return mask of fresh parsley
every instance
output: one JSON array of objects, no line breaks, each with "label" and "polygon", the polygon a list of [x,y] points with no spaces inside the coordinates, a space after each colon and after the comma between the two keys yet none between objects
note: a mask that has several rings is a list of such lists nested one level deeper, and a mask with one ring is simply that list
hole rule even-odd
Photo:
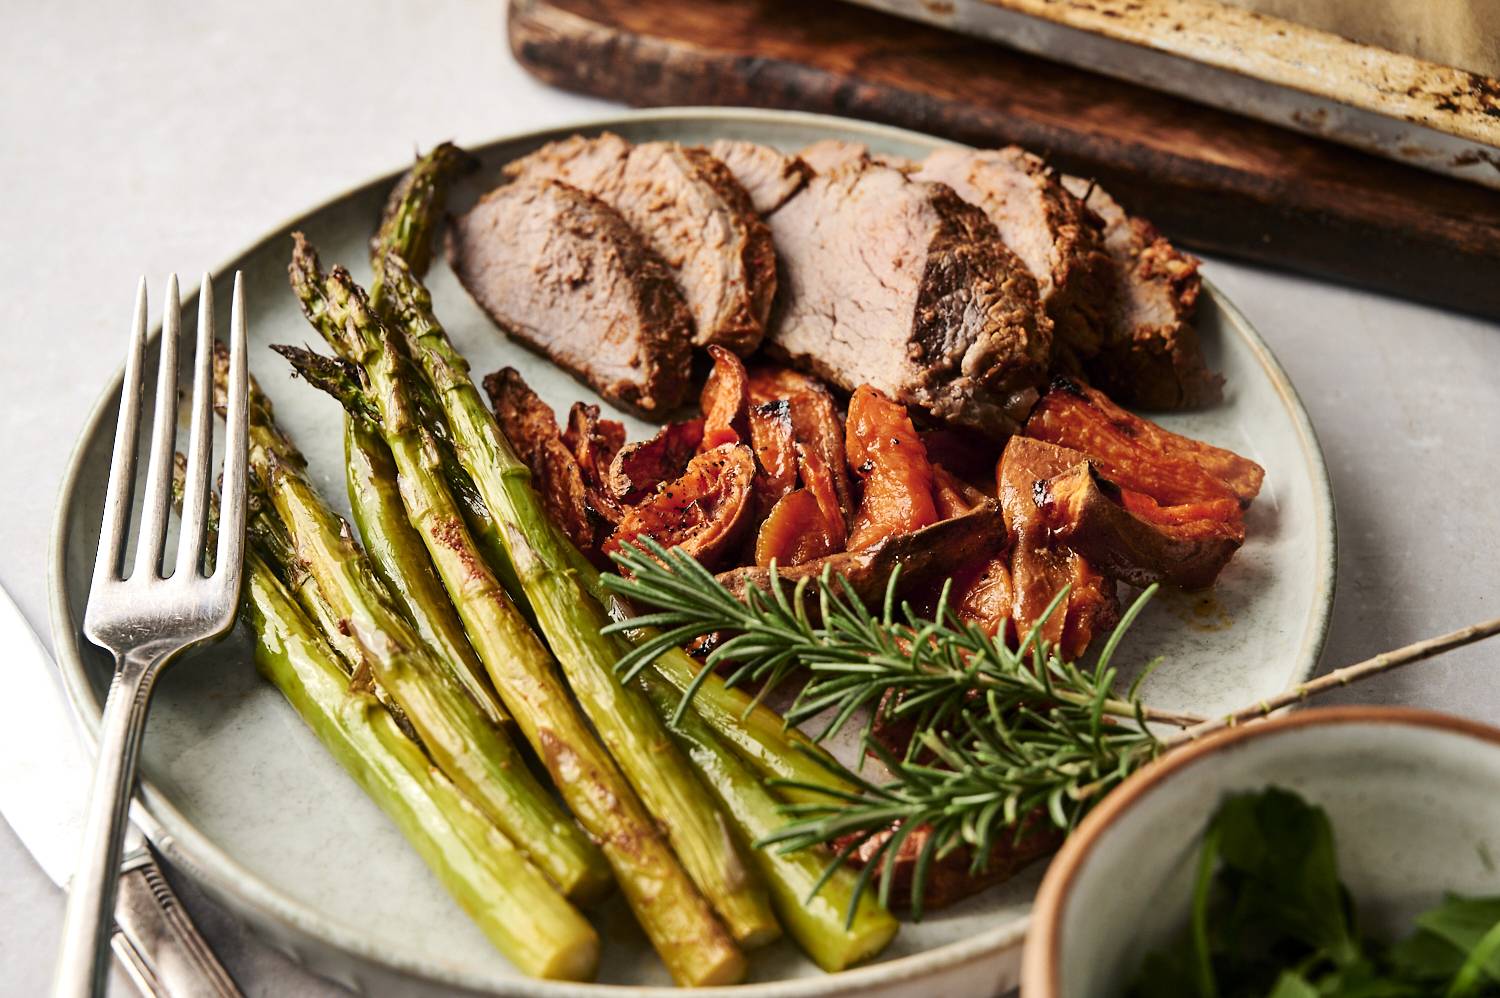
[{"label": "fresh parsley", "polygon": [[1325,812],[1291,792],[1273,787],[1259,793],[1234,796],[1223,804],[1204,833],[1188,928],[1172,946],[1148,954],[1129,993],[1137,998],[1459,998],[1500,994],[1500,897],[1448,896],[1441,904],[1418,917],[1412,935],[1391,946],[1361,935],[1348,891],[1339,880],[1332,829]]}]

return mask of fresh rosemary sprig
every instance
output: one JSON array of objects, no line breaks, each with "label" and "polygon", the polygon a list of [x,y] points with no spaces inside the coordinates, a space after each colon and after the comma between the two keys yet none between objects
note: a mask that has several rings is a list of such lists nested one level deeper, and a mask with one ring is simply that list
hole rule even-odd
[{"label": "fresh rosemary sprig", "polygon": [[[789,724],[801,725],[827,711],[833,716],[814,737],[820,740],[839,731],[863,707],[874,707],[889,689],[901,692],[884,707],[886,719],[906,721],[919,730],[937,728],[961,716],[977,690],[997,695],[1004,710],[1023,703],[1060,702],[1088,708],[1097,701],[1104,714],[1149,720],[1185,726],[1204,720],[1192,715],[1146,709],[1133,696],[1121,699],[1110,692],[1116,674],[1109,663],[1121,638],[1156,588],[1147,589],[1126,613],[1090,671],[1061,660],[1040,634],[1040,622],[1013,650],[975,625],[958,621],[948,606],[946,588],[932,620],[923,619],[898,601],[899,569],[890,578],[880,616],[871,613],[843,578],[826,571],[819,583],[816,616],[807,613],[807,578],[789,589],[772,569],[769,589],[749,588],[742,603],[694,559],[677,548],[669,552],[647,537],[639,548],[626,545],[616,557],[627,575],[606,577],[604,585],[634,603],[656,611],[612,626],[616,632],[638,627],[657,628],[657,636],[634,649],[615,666],[627,680],[666,649],[688,644],[705,633],[727,636],[706,658],[704,674],[726,662],[739,666],[726,679],[728,686],[755,684],[762,698],[793,674],[807,680],[784,715]],[[1067,595],[1064,590],[1042,616],[1044,621]],[[678,708],[679,714],[693,694],[691,688]]]},{"label": "fresh rosemary sprig", "polygon": [[[1149,668],[1121,695],[1112,690],[1117,675],[1110,663],[1118,642],[1152,591],[1145,591],[1112,634],[1091,671],[1062,660],[1034,627],[1014,651],[952,615],[944,594],[931,621],[898,602],[893,577],[879,615],[871,614],[843,578],[826,572],[818,582],[817,615],[807,613],[807,579],[789,589],[772,570],[768,592],[751,587],[742,602],[692,557],[645,539],[641,549],[626,546],[614,556],[626,572],[603,583],[630,603],[650,608],[644,615],[612,625],[609,630],[658,629],[616,666],[630,676],[663,651],[715,632],[727,638],[708,655],[700,679],[722,662],[738,665],[728,683],[760,682],[760,695],[795,673],[806,680],[786,714],[788,724],[801,724],[828,710],[820,739],[842,728],[863,707],[877,707],[888,689],[887,716],[911,722],[916,732],[906,756],[897,759],[864,729],[864,747],[886,764],[893,778],[880,784],[854,774],[855,792],[839,792],[808,784],[787,784],[827,799],[785,806],[789,823],[756,845],[794,850],[820,846],[835,847],[830,872],[872,838],[878,842],[862,869],[855,898],[880,874],[880,897],[888,900],[896,863],[881,861],[898,855],[904,841],[925,826],[932,829],[912,868],[913,917],[919,917],[931,862],[968,847],[974,873],[981,873],[1008,832],[1016,842],[1040,820],[1068,832],[1105,792],[1166,751],[1322,693],[1499,634],[1500,617],[1375,656],[1210,720],[1146,707],[1138,690]],[[1184,730],[1158,737],[1151,722],[1173,723]],[[695,692],[696,683],[684,695],[678,715]]]},{"label": "fresh rosemary sprig", "polygon": [[[757,845],[793,849],[839,844],[834,866],[872,838],[878,843],[863,872],[865,884],[881,868],[880,897],[887,901],[896,865],[878,860],[897,855],[906,836],[927,825],[931,830],[913,870],[913,910],[918,917],[930,862],[968,846],[975,873],[982,872],[994,848],[1034,815],[1044,815],[1063,831],[1075,825],[1091,798],[1154,757],[1161,746],[1138,695],[1139,679],[1123,697],[1113,691],[1117,671],[1109,664],[1118,641],[1151,592],[1133,604],[1091,671],[1062,660],[1034,627],[1015,650],[953,616],[944,594],[931,621],[897,600],[898,577],[892,577],[879,616],[868,610],[843,578],[826,572],[818,588],[816,616],[808,613],[806,580],[788,588],[773,571],[767,591],[751,588],[742,603],[692,557],[645,539],[642,548],[625,547],[616,557],[627,574],[605,580],[616,593],[653,611],[611,629],[655,627],[660,633],[621,660],[617,668],[628,678],[664,650],[709,633],[728,635],[706,658],[704,674],[722,662],[737,664],[727,683],[759,682],[761,695],[795,672],[806,680],[784,716],[794,726],[824,714],[831,716],[813,736],[826,739],[868,707],[863,744],[892,771],[893,780],[879,784],[860,778],[860,792],[787,807],[788,825]],[[897,758],[871,737],[871,724],[882,709],[890,719],[911,723],[916,732],[905,758]],[[798,784],[798,790],[826,793],[822,788]]]}]

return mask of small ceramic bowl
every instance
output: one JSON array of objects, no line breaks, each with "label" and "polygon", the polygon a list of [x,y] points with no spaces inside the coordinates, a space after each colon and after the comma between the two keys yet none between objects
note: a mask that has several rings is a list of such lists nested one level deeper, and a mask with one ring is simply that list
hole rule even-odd
[{"label": "small ceramic bowl", "polygon": [[1106,998],[1123,993],[1139,972],[1144,955],[1169,943],[1187,922],[1195,863],[1204,830],[1224,797],[1273,785],[1289,789],[1326,810],[1333,825],[1339,873],[1354,898],[1361,927],[1377,937],[1395,940],[1408,932],[1416,915],[1438,903],[1445,892],[1500,894],[1500,730],[1443,714],[1400,708],[1354,707],[1307,710],[1217,734],[1167,755],[1117,788],[1085,819],[1052,862],[1037,896],[1022,961],[1023,998]]}]

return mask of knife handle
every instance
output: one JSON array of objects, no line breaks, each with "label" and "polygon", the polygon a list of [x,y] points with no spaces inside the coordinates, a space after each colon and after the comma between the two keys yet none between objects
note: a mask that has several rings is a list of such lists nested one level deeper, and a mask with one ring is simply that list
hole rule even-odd
[{"label": "knife handle", "polygon": [[155,862],[147,854],[120,877],[115,914],[116,928],[110,942],[126,971],[143,994],[155,998],[244,998],[241,992],[192,923],[188,915]]}]

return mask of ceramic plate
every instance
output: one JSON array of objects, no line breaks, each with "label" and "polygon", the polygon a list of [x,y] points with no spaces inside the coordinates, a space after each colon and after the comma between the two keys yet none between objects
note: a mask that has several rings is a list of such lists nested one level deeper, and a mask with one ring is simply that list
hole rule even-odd
[{"label": "ceramic plate", "polygon": [[[276,692],[254,674],[243,638],[233,638],[175,666],[159,685],[147,733],[138,817],[164,855],[273,941],[322,973],[367,990],[410,992],[423,985],[537,995],[616,991],[521,981],[452,902],[392,826],[333,762]],[[1265,488],[1248,515],[1248,540],[1210,597],[1162,596],[1143,616],[1122,648],[1121,663],[1167,657],[1144,690],[1150,703],[1208,714],[1264,697],[1307,675],[1317,661],[1331,607],[1334,572],[1334,519],[1326,472],[1307,414],[1266,345],[1216,289],[1205,287],[1198,320],[1209,362],[1227,378],[1226,400],[1212,411],[1164,418],[1165,425],[1252,457],[1267,469]],[[1041,865],[1008,883],[905,928],[880,962],[836,976],[822,975],[787,943],[756,955],[747,993],[782,996],[839,993],[974,993],[1011,984]],[[366,273],[365,245],[394,173],[328,202],[279,229],[218,270],[222,282],[237,269],[245,274],[254,368],[328,498],[343,506],[340,412],[334,401],[287,377],[285,364],[266,345],[315,341],[286,285],[290,230],[305,229],[327,263],[344,262],[360,277]],[[103,394],[72,459],[56,521],[51,568],[53,637],[71,695],[88,728],[96,729],[110,661],[81,637],[80,625],[95,548],[119,388],[118,376]],[[714,109],[649,111],[491,142],[478,148],[486,170],[462,196],[473,198],[502,163],[556,137],[608,128],[632,140],[671,139],[693,144],[733,136],[793,149],[827,136],[862,141],[880,152],[920,158],[940,142],[919,134],[836,118],[780,112]],[[438,314],[479,373],[510,363],[559,411],[592,393],[536,356],[506,341],[439,263],[429,279]],[[652,989],[670,982],[623,907],[603,910],[598,921],[606,943],[599,981]],[[624,417],[634,436],[647,428],[637,419]]]}]

